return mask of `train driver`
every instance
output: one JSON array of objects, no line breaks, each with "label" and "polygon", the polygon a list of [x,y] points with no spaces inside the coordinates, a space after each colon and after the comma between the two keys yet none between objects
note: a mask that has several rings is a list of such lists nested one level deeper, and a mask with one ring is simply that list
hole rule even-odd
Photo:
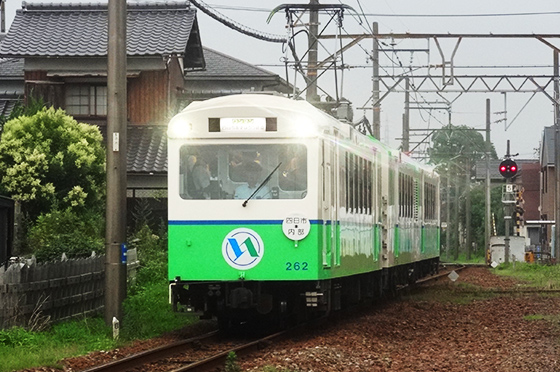
[{"label": "train driver", "polygon": [[[247,183],[239,186],[235,189],[234,199],[248,199],[257,189],[262,181],[262,168],[260,164],[254,161],[252,161],[243,165],[243,171]],[[262,185],[261,189],[252,197],[255,199],[271,199],[271,192],[268,186]]]}]

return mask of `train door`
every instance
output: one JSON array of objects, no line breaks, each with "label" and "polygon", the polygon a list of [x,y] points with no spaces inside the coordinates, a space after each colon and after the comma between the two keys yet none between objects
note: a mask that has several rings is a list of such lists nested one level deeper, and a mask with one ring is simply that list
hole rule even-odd
[{"label": "train door", "polygon": [[[337,140],[329,142],[331,149],[330,153],[331,167],[330,166],[331,180],[330,204],[331,212],[331,245],[334,252],[336,266],[340,265],[340,254],[339,231],[338,215],[339,209],[339,198],[338,177],[339,161]],[[338,133],[335,129],[335,137],[339,136]]]},{"label": "train door", "polygon": [[336,144],[334,141],[324,141],[322,144],[322,153],[323,165],[322,169],[323,177],[322,199],[323,231],[323,267],[330,268],[340,264],[340,257],[338,223],[338,171],[338,160]]}]

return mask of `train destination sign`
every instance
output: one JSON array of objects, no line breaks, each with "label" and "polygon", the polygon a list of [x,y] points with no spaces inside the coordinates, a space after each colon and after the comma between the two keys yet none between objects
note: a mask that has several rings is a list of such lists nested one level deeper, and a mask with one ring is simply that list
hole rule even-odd
[{"label": "train destination sign", "polygon": [[225,118],[208,118],[208,128],[209,132],[227,132],[231,133],[258,132],[273,132],[277,131],[277,118],[273,117],[227,117]]},{"label": "train destination sign", "polygon": [[266,118],[220,118],[220,131],[223,132],[266,132]]}]

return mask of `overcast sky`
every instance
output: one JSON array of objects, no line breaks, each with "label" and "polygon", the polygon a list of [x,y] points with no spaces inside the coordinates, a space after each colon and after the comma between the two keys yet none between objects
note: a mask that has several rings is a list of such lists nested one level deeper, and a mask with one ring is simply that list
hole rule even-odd
[{"label": "overcast sky", "polygon": [[[560,34],[560,7],[556,1],[544,0],[523,1],[519,0],[472,0],[468,1],[450,0],[348,0],[343,2],[356,10],[361,16],[346,12],[343,21],[343,33],[367,33],[372,22],[378,22],[380,33],[385,33],[518,34]],[[553,125],[553,108],[551,100],[542,93],[509,93],[505,96],[500,93],[468,93],[457,98],[457,94],[438,95],[426,93],[411,96],[411,102],[420,102],[422,107],[438,107],[442,104],[426,103],[454,99],[451,109],[451,122],[455,125],[465,125],[481,129],[485,128],[485,115],[486,99],[491,99],[491,112],[507,111],[508,127],[506,132],[503,114],[492,114],[492,140],[500,157],[505,154],[506,140],[511,140],[511,153],[519,153],[519,158],[535,157],[535,149],[539,147],[543,127]],[[553,52],[550,47],[535,39],[476,39],[462,39],[454,57],[455,75],[552,75]],[[285,55],[282,44],[265,42],[239,33],[226,27],[199,10],[198,21],[203,45],[274,72],[286,78],[282,60]],[[284,2],[273,0],[206,0],[205,2],[227,17],[252,29],[271,34],[286,35],[286,18],[283,12],[276,14],[270,23],[266,22],[271,10]],[[372,48],[372,40],[366,40],[351,48],[344,56],[344,63],[352,67],[337,75],[338,91],[352,102],[355,109],[364,106],[372,92],[371,65],[367,57]],[[406,41],[396,40],[384,47],[388,50],[380,54],[381,75],[402,73],[412,66],[442,63],[436,43],[423,40]],[[404,93],[391,93],[382,101],[381,124],[381,139],[395,147],[400,145],[404,107]],[[437,128],[448,123],[449,115],[445,110],[412,110],[410,127],[414,129]],[[324,77],[318,84],[329,94],[335,96],[334,73]],[[7,26],[11,23],[17,8],[21,8],[21,1],[6,0]],[[455,46],[457,39],[441,39],[441,47],[448,63]],[[334,41],[326,41],[320,49],[320,59],[335,51]],[[299,55],[305,54],[306,44],[301,34],[295,41]],[[429,53],[391,52],[390,48],[413,49],[430,49]],[[355,120],[365,115],[371,121],[371,110],[355,110]],[[461,66],[509,66],[489,69],[468,69]],[[327,15],[320,15],[322,29],[329,19]],[[560,39],[550,38],[549,42],[560,48]],[[431,69],[429,73],[435,76],[441,75],[441,69]],[[329,25],[326,34],[333,34],[337,29]],[[294,73],[290,70],[287,77],[294,83]],[[309,3],[305,1],[291,0],[284,3]],[[338,4],[337,0],[322,1],[322,3]],[[546,91],[552,95],[554,90],[551,84]],[[301,88],[303,79],[298,78],[296,82]],[[421,137],[412,137],[411,142],[417,141]],[[425,74],[419,70],[411,74]],[[522,69],[515,66],[533,66]],[[418,79],[411,82],[419,84]]]}]

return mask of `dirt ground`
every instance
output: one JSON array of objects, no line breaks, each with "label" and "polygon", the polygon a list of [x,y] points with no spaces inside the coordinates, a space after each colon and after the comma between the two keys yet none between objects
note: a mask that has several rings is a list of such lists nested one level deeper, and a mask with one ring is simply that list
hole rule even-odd
[{"label": "dirt ground", "polygon": [[[243,371],[261,371],[263,366],[274,366],[279,372],[284,370],[314,372],[349,371],[497,371],[541,372],[560,371],[560,293],[519,293],[520,284],[514,280],[496,276],[484,267],[470,267],[459,272],[459,279],[453,283],[446,277],[434,283],[424,284],[421,289],[405,293],[400,298],[377,306],[354,317],[307,332],[298,337],[267,347],[248,360],[239,360]],[[179,337],[205,332],[209,325],[202,323],[182,334],[175,334],[152,340],[139,342],[116,351],[92,353],[86,356],[61,361],[67,371],[77,371],[168,342],[174,341]],[[49,367],[26,371],[56,371]],[[496,290],[500,293],[487,293]]]}]

